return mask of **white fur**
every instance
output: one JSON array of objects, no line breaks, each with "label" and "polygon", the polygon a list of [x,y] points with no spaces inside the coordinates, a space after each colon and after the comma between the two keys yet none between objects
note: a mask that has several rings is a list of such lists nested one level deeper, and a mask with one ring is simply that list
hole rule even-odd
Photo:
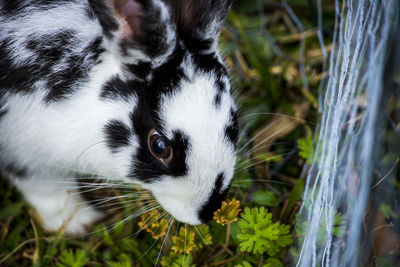
[{"label": "white fur", "polygon": [[39,176],[33,176],[27,179],[14,180],[14,183],[24,195],[27,202],[34,207],[42,220],[44,228],[49,231],[60,231],[63,226],[69,234],[83,234],[90,225],[95,221],[101,218],[102,214],[86,204],[81,198],[78,192],[72,189],[76,184],[72,184],[73,178],[60,179],[60,177],[52,177],[47,173],[48,178],[42,174]]}]

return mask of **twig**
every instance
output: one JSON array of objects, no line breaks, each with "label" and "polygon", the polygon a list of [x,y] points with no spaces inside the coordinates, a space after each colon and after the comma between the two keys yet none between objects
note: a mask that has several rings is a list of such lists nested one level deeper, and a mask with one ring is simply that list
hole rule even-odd
[{"label": "twig", "polygon": [[228,259],[222,260],[211,264],[211,266],[220,266],[226,263],[227,263],[231,262],[235,260],[240,256],[241,256],[242,253],[238,253],[238,254]]},{"label": "twig", "polygon": [[381,229],[386,228],[392,228],[395,226],[392,224],[384,224],[386,225],[381,225],[372,230],[372,233]]},{"label": "twig", "polygon": [[261,255],[259,262],[258,267],[261,267],[263,262],[263,255]]},{"label": "twig", "polygon": [[370,189],[373,189],[379,185],[393,170],[396,166],[399,161],[399,158],[398,158],[395,163],[394,165],[385,176],[384,176]]},{"label": "twig", "polygon": [[36,265],[38,261],[39,257],[39,242],[38,233],[34,222],[32,218],[31,217],[30,221],[33,229],[35,241],[35,247],[34,252],[32,258],[33,265]]},{"label": "twig", "polygon": [[29,243],[36,241],[36,239],[34,238],[30,239],[24,241],[19,245],[15,248],[7,255],[2,259],[0,260],[0,264],[2,264],[3,263],[17,251],[24,246]]},{"label": "twig", "polygon": [[3,243],[9,231],[9,228],[11,223],[16,216],[19,210],[18,211],[11,215],[7,220],[3,227],[4,227],[3,230],[2,235],[1,233],[0,243]]},{"label": "twig", "polygon": [[225,243],[222,249],[216,253],[216,254],[211,257],[209,261],[211,262],[217,258],[219,256],[224,253],[227,249],[229,244],[230,230],[230,224],[227,224],[227,230]]}]

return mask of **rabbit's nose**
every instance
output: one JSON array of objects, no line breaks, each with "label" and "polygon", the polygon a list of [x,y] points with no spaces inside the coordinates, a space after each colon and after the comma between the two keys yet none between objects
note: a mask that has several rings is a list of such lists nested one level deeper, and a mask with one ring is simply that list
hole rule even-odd
[{"label": "rabbit's nose", "polygon": [[228,191],[229,187],[221,191],[222,186],[223,184],[224,176],[221,172],[216,179],[215,186],[214,186],[209,198],[206,202],[200,209],[198,215],[201,221],[204,223],[211,220],[213,217],[214,212],[221,207],[222,202],[225,198]]}]

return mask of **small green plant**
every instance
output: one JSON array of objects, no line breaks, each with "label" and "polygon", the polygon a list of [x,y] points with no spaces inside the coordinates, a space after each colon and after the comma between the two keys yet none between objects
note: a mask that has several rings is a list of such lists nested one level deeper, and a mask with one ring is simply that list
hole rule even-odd
[{"label": "small green plant", "polygon": [[288,246],[292,243],[292,237],[289,233],[289,226],[278,223],[280,222],[272,223],[272,214],[267,211],[264,207],[260,208],[245,208],[244,212],[241,215],[242,218],[238,221],[240,232],[237,236],[241,244],[239,244],[241,251],[251,252],[255,254],[261,254],[265,252],[270,256],[274,256],[279,252],[281,248]]},{"label": "small green plant", "polygon": [[193,262],[193,257],[189,254],[190,255],[172,253],[170,255],[163,257],[163,259],[161,261],[161,266],[166,267],[195,267],[195,264],[191,263]]},{"label": "small green plant", "polygon": [[195,243],[195,233],[191,230],[190,230],[186,227],[181,226],[179,230],[179,234],[177,236],[173,236],[172,239],[174,245],[172,246],[172,250],[177,253],[189,253],[193,250],[194,250],[196,246]]},{"label": "small green plant", "polygon": [[57,267],[81,267],[85,266],[89,259],[86,255],[86,251],[80,249],[75,251],[69,250],[63,251],[59,259],[61,261],[57,263]]},{"label": "small green plant", "polygon": [[385,203],[380,203],[379,208],[380,212],[383,214],[385,218],[391,218],[389,217],[398,218],[398,214],[396,214],[395,210],[394,212],[391,206]]},{"label": "small green plant", "polygon": [[305,159],[307,164],[311,164],[313,162],[315,151],[313,143],[313,141],[310,136],[306,136],[305,138],[301,138],[298,140],[298,144],[299,154],[301,157]]},{"label": "small green plant", "polygon": [[212,244],[212,237],[210,233],[209,226],[207,225],[201,224],[203,225],[195,226],[195,233],[196,233],[194,242],[197,248],[203,248],[205,244],[207,246]]},{"label": "small green plant", "polygon": [[151,233],[154,238],[157,239],[160,237],[165,236],[168,228],[169,228],[168,220],[166,219],[160,219],[160,212],[156,210],[153,210],[153,211],[146,213],[142,216],[142,219],[138,224],[141,229],[145,230],[150,233]]},{"label": "small green plant", "polygon": [[240,203],[237,199],[233,199],[228,201],[223,201],[222,204],[221,208],[214,212],[214,218],[218,224],[224,225],[229,224],[237,220],[237,217],[241,209],[238,207],[240,207]]},{"label": "small green plant", "polygon": [[[283,267],[283,265],[280,260],[279,260],[275,258],[268,258],[268,259],[265,264],[262,265],[262,267]],[[235,267],[252,267],[252,265],[247,261],[243,261],[243,262],[234,266]]]},{"label": "small green plant", "polygon": [[249,262],[245,261],[244,261],[241,263],[234,266],[237,267],[252,267],[252,266]]}]

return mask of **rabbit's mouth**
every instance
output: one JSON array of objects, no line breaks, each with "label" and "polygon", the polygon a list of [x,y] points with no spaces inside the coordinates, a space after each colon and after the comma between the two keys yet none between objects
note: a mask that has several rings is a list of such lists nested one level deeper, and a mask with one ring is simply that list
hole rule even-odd
[{"label": "rabbit's mouth", "polygon": [[197,225],[202,223],[198,215],[198,207],[194,207],[191,205],[178,200],[175,198],[161,197],[157,197],[155,194],[155,196],[157,200],[166,211],[177,220],[181,222],[186,223],[193,225]]},{"label": "rabbit's mouth", "polygon": [[[181,181],[174,186],[174,183],[170,180],[166,183],[153,184],[152,188],[149,188],[156,199],[163,208],[167,212],[176,219],[181,222],[195,225],[208,222],[212,219],[215,211],[221,207],[221,203],[225,198],[231,184],[225,184],[225,176],[222,172],[217,175],[213,186],[196,186],[192,185],[188,187],[183,186],[186,184]],[[167,187],[170,190],[166,190]]]}]

